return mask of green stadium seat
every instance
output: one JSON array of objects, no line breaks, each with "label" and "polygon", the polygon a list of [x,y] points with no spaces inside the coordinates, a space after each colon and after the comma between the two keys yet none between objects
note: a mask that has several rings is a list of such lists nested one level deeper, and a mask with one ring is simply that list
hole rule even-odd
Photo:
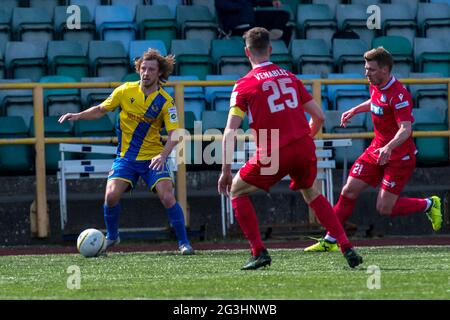
[{"label": "green stadium seat", "polygon": [[130,42],[129,49],[129,53],[130,65],[131,69],[135,69],[135,65],[134,63],[136,59],[140,58],[143,54],[145,52],[150,48],[158,50],[161,54],[161,55],[166,56],[167,54],[167,50],[163,41],[159,40],[135,40]]},{"label": "green stadium seat", "polygon": [[406,74],[413,71],[414,67],[413,54],[412,45],[408,39],[404,37],[400,36],[381,36],[373,39],[372,44],[372,48],[376,48],[382,46],[392,54],[394,59],[393,74]]},{"label": "green stadium seat", "polygon": [[[329,8],[333,15],[335,15],[337,10],[337,6],[343,1],[339,0],[311,0],[313,1],[308,1],[311,2],[313,4],[324,4],[328,5]],[[297,3],[301,1],[297,0]],[[308,3],[304,1],[303,1],[304,3]],[[285,2],[284,0],[283,2]]]},{"label": "green stadium seat", "polygon": [[365,52],[369,50],[369,45],[364,41],[360,39],[333,39],[333,57],[335,65],[338,67],[339,72],[346,73],[357,73],[363,75],[365,72],[364,67],[365,61],[363,57]]},{"label": "green stadium seat", "polygon": [[280,66],[280,67],[290,71],[293,70],[292,56],[289,53],[289,51],[284,41],[280,40],[275,40],[271,41],[272,48],[271,61],[276,64]]},{"label": "green stadium seat", "polygon": [[[28,145],[0,145],[0,172],[5,173],[19,172],[23,173],[31,171],[33,167],[32,154],[32,146]],[[28,132],[28,128],[23,118],[19,116],[10,116],[8,117],[0,117],[0,138],[25,138],[29,137]]]},{"label": "green stadium seat", "polygon": [[125,75],[121,80],[123,82],[130,82],[139,81],[140,79],[140,77],[138,73],[137,72],[133,72]]},{"label": "green stadium seat", "polygon": [[443,39],[447,38],[450,33],[450,4],[442,3],[419,3],[417,14],[417,22],[423,36],[427,38],[439,39]]},{"label": "green stadium seat", "polygon": [[[72,112],[76,113],[81,111],[81,102],[79,94],[79,89],[73,88],[68,88],[66,89],[44,89],[44,102],[45,114],[49,116],[59,116],[64,114],[68,112]],[[44,83],[64,83],[77,82],[74,78],[66,76],[46,76],[41,78],[39,82]]]},{"label": "green stadium seat", "polygon": [[178,5],[176,9],[176,17],[178,29],[180,32],[181,38],[186,39],[201,39],[209,43],[212,40],[217,38],[217,30],[218,26],[208,7],[201,5]]},{"label": "green stadium seat", "polygon": [[326,43],[331,43],[332,36],[337,30],[337,26],[334,13],[330,9],[328,5],[324,4],[299,4],[297,7],[297,29],[302,38],[311,39],[324,39]]},{"label": "green stadium seat", "polygon": [[368,44],[371,43],[376,34],[377,29],[371,29],[367,28],[367,21],[368,17],[367,10],[368,5],[356,4],[342,4],[337,5],[336,12],[336,17],[337,23],[339,30],[345,30],[349,28],[353,31],[358,34],[358,36]]},{"label": "green stadium seat", "polygon": [[334,67],[332,57],[331,57],[329,45],[322,39],[295,39],[291,41],[291,53],[297,72],[303,74],[314,74],[318,73],[324,75],[333,72]]},{"label": "green stadium seat", "polygon": [[167,5],[173,18],[177,17],[176,16],[176,11],[178,6],[184,4],[184,0],[153,0],[151,1],[152,5]]},{"label": "green stadium seat", "polygon": [[133,17],[127,6],[119,5],[116,6],[112,5],[97,6],[95,12],[95,21],[96,27],[100,40],[115,41],[120,41],[122,44],[126,52],[128,52],[130,42],[136,39],[137,30],[137,26],[134,22],[134,15]]},{"label": "green stadium seat", "polygon": [[[29,123],[30,119],[34,115],[33,99],[32,90],[18,89],[11,89],[9,90],[0,90],[0,114],[7,116],[19,116],[24,119],[25,123]],[[29,83],[31,79],[1,79],[0,83]]]},{"label": "green stadium seat", "polygon": [[[69,120],[61,124],[58,122],[59,116],[45,116],[44,119],[44,129],[45,137],[74,137],[72,124]],[[46,169],[51,172],[55,172],[58,168],[58,162],[60,159],[59,144],[46,144],[45,149],[45,155]],[[30,120],[30,136],[35,136],[34,117]],[[75,159],[74,158],[73,154],[68,153],[66,157],[67,160]]]},{"label": "green stadium seat", "polygon": [[89,42],[88,56],[91,64],[92,75],[99,77],[113,77],[116,81],[120,81],[129,71],[129,61],[127,53],[120,41],[100,41],[94,40]]},{"label": "green stadium seat", "polygon": [[228,111],[204,111],[201,116],[203,133],[210,129],[217,129],[223,132],[224,128],[225,129],[228,117]]},{"label": "green stadium seat", "polygon": [[[415,141],[418,152],[417,157],[417,161],[421,163],[428,164],[448,163],[449,157],[449,140],[445,137],[435,137],[431,138],[426,137],[422,138],[416,138]],[[414,131],[444,131],[448,130],[448,124],[446,114],[446,110],[435,108],[413,109],[413,115],[415,119],[413,126]]]},{"label": "green stadium seat", "polygon": [[381,16],[382,34],[389,36],[393,35],[402,36],[408,39],[412,45],[414,37],[417,35],[416,12],[411,11],[410,6],[406,4],[402,3],[394,4],[386,4],[382,3],[384,4],[379,4],[380,10],[382,12]]},{"label": "green stadium seat", "polygon": [[101,5],[102,4],[102,0],[69,0],[69,5],[85,6],[88,10],[91,17],[95,17],[95,13],[96,7]]},{"label": "green stadium seat", "polygon": [[59,0],[27,0],[30,2],[28,3],[30,8],[42,8],[48,12],[49,16],[53,17],[54,12],[54,8],[59,5],[61,1]]},{"label": "green stadium seat", "polygon": [[[230,107],[230,100],[231,94],[233,87],[233,85],[229,86],[209,86],[205,87],[205,97],[207,101],[210,106],[210,110],[223,111],[228,111]],[[237,75],[207,75],[206,78],[207,81],[215,81],[230,80],[237,81],[240,77]]]},{"label": "green stadium seat", "polygon": [[[74,122],[74,132],[75,136],[80,137],[112,137],[116,136],[113,124],[111,122],[109,117],[105,116],[98,119],[92,120],[83,120]],[[115,158],[115,155],[89,153],[84,155],[83,159],[108,159]]]},{"label": "green stadium seat", "polygon": [[152,40],[159,40],[163,41],[167,49],[170,50],[172,40],[177,38],[177,30],[176,21],[168,6],[164,4],[165,5],[138,6],[136,14],[136,22],[139,27],[141,39]]},{"label": "green stadium seat", "polygon": [[[312,86],[311,84],[304,84],[303,80],[315,79],[319,79],[323,77],[319,74],[296,74],[296,77],[302,81],[304,85],[308,92],[312,95],[313,95],[313,91]],[[329,99],[327,91],[327,86],[323,85],[321,87],[321,93],[322,107],[323,111],[325,111],[329,109]]]},{"label": "green stadium seat", "polygon": [[[1,10],[0,11],[0,54],[2,57],[1,61],[2,59],[3,61],[3,55],[5,51],[6,43],[11,40],[11,15],[5,11]],[[0,76],[3,78],[4,74]]]},{"label": "green stadium seat", "polygon": [[54,30],[52,14],[49,14],[46,9],[41,7],[33,8],[24,8],[18,7],[13,9],[12,24],[12,29],[16,39],[22,41],[41,41],[46,42],[53,40]]},{"label": "green stadium seat", "polygon": [[[62,40],[79,42],[82,46],[83,52],[86,55],[88,51],[89,42],[95,39],[96,34],[96,30],[94,22],[94,16],[92,15],[87,7],[83,5],[79,5],[80,11],[80,29],[72,28],[67,25],[68,14],[67,13],[67,6],[56,6],[54,13],[54,28],[56,33]],[[70,13],[73,14],[73,11]]]},{"label": "green stadium seat", "polygon": [[80,81],[82,77],[85,77],[89,76],[89,61],[83,50],[82,46],[79,42],[62,40],[64,41],[52,41],[48,42],[47,57],[48,64],[52,74],[64,76],[69,76],[73,78],[77,81]]},{"label": "green stadium seat", "polygon": [[36,82],[47,73],[46,64],[46,50],[47,44],[42,42],[35,42],[27,41],[29,42],[10,41],[6,43],[5,56],[5,64],[10,78],[29,78],[31,81]]},{"label": "green stadium seat", "polygon": [[[97,106],[107,99],[109,95],[113,92],[114,88],[81,88],[80,92],[82,107],[83,110],[87,109],[93,106]],[[114,79],[111,77],[87,77],[80,80],[83,82],[112,82]],[[116,116],[120,110],[116,110],[115,112],[108,112],[107,115],[112,123],[115,123]]]},{"label": "green stadium seat", "polygon": [[237,74],[241,77],[248,73],[251,69],[251,67],[247,57],[245,55],[244,48],[244,44],[242,39],[234,39],[222,40],[216,39],[211,41],[211,54],[216,70],[216,74]]},{"label": "green stadium seat", "polygon": [[176,66],[176,73],[179,75],[192,75],[196,76],[203,81],[208,74],[212,73],[213,67],[211,58],[209,54],[209,44],[200,39],[187,39],[185,40],[172,40],[171,51],[175,56],[177,60]]},{"label": "green stadium seat", "polygon": [[414,38],[414,56],[418,71],[428,73],[441,73],[445,77],[450,77],[450,41],[446,39]]},{"label": "green stadium seat", "polygon": [[[184,111],[191,111],[196,115],[196,119],[200,119],[202,113],[206,108],[206,102],[204,92],[202,86],[185,86],[184,89]],[[194,76],[169,76],[169,81],[199,81],[198,77]],[[174,87],[165,87],[165,90],[173,97],[175,97],[174,92]]]},{"label": "green stadium seat", "polygon": [[[409,89],[414,101],[416,108],[438,108],[443,110],[447,110],[448,106],[448,101],[447,96],[448,92],[446,84],[410,84]],[[438,73],[410,73],[410,78],[417,78],[421,79],[426,78],[442,78],[442,74]]]}]

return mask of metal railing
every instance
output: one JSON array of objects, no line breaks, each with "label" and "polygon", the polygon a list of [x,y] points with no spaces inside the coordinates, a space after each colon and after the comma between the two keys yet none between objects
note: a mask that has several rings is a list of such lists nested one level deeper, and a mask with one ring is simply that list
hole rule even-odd
[{"label": "metal railing", "polygon": [[[122,84],[121,82],[96,82],[92,83],[0,83],[0,90],[7,89],[31,89],[33,93],[35,137],[23,138],[6,138],[0,139],[0,145],[34,144],[36,153],[35,163],[36,177],[37,227],[37,237],[46,238],[49,234],[48,226],[49,220],[47,209],[45,154],[45,144],[68,143],[117,143],[117,137],[78,137],[51,138],[45,137],[44,128],[44,108],[43,89],[92,88],[114,88]],[[180,128],[184,128],[184,86],[233,86],[236,81],[177,81],[175,82],[167,82],[166,86],[174,87],[175,102],[178,110]],[[185,214],[186,226],[190,224],[189,214],[187,210],[186,177],[186,165],[178,160],[176,195],[177,199]],[[308,80],[304,79],[303,83],[312,84],[314,100],[321,106],[321,86],[331,84],[367,84],[367,80],[361,79],[320,79]],[[315,138],[320,139],[342,139],[346,138],[355,139],[368,139],[374,136],[373,132],[357,133],[324,133],[321,130]],[[448,96],[448,102],[450,106],[450,78],[429,78],[425,79],[400,79],[403,84],[447,84]],[[413,132],[413,137],[450,137],[450,130],[445,131],[427,131]],[[221,135],[195,135],[187,138],[195,140],[209,141],[213,139],[222,139]],[[450,128],[450,107],[448,109],[449,130]]]}]

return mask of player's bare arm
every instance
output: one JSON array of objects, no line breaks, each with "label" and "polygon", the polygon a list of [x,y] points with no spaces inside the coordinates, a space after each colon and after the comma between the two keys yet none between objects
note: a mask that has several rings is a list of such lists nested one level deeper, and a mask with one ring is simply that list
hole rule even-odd
[{"label": "player's bare arm", "polygon": [[412,125],[410,121],[404,121],[399,123],[399,129],[393,139],[383,147],[376,150],[375,152],[380,154],[379,155],[377,163],[381,165],[388,163],[390,157],[393,150],[397,147],[401,145],[410,137],[412,130]]},{"label": "player's bare arm", "polygon": [[222,142],[222,171],[218,181],[218,193],[229,195],[230,190],[232,182],[231,165],[233,158],[234,147],[235,143],[236,131],[240,126],[242,121],[242,118],[236,115],[229,114]]},{"label": "player's bare arm", "polygon": [[83,111],[79,113],[67,113],[61,116],[57,122],[62,123],[67,120],[71,121],[86,120],[94,120],[102,117],[108,112],[103,106],[99,105],[100,106],[95,106]]},{"label": "player's bare arm", "polygon": [[343,127],[346,127],[348,121],[355,115],[359,113],[370,112],[370,108],[371,100],[369,99],[364,102],[349,110],[343,113],[341,117],[341,121],[340,125]]},{"label": "player's bare arm", "polygon": [[325,118],[324,112],[323,111],[314,100],[310,100],[310,101],[304,104],[303,105],[304,110],[311,116],[310,126],[311,130],[311,136],[313,137],[318,133],[324,122]]},{"label": "player's bare arm", "polygon": [[180,142],[173,137],[179,135],[174,135],[175,130],[172,130],[168,132],[168,139],[164,147],[164,148],[159,155],[155,156],[151,161],[149,168],[155,170],[161,170],[169,155],[172,151],[174,147]]}]

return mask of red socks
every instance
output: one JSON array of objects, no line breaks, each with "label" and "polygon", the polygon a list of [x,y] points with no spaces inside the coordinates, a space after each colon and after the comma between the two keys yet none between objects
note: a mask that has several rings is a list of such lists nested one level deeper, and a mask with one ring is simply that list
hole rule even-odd
[{"label": "red socks", "polygon": [[340,245],[341,251],[344,252],[348,248],[352,248],[352,247],[338,218],[330,204],[327,200],[323,195],[319,195],[317,198],[312,201],[309,205],[314,211],[317,217],[320,222],[330,233],[337,241]]},{"label": "red socks", "polygon": [[342,226],[344,224],[352,214],[356,203],[356,199],[352,199],[345,196],[341,194],[337,203],[333,208]]},{"label": "red socks", "polygon": [[264,248],[264,246],[262,242],[258,224],[259,224],[254,208],[250,199],[248,196],[240,196],[242,197],[233,198],[231,201],[235,216],[244,234],[248,240],[250,244],[253,256],[258,256]]},{"label": "red socks", "polygon": [[420,212],[424,212],[426,208],[427,204],[427,199],[412,198],[400,197],[395,204],[393,209],[392,210],[391,216],[406,216],[415,213]]}]

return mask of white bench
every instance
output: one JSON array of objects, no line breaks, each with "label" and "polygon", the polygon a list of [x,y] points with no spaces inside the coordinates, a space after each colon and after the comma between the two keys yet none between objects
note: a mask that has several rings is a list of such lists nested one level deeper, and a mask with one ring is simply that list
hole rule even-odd
[{"label": "white bench", "polygon": [[[352,145],[351,139],[338,139],[334,140],[314,140],[316,147],[316,156],[318,159],[317,163],[318,171],[316,179],[322,181],[322,194],[324,194],[329,202],[333,205],[334,201],[333,192],[333,179],[332,170],[336,168],[335,160],[332,159],[333,153],[331,149],[323,149],[326,148],[345,147],[346,148]],[[226,237],[228,227],[234,223],[234,214],[231,203],[231,198],[221,194],[221,209],[222,231],[223,237]],[[235,173],[240,169],[247,159],[249,159],[255,152],[255,142],[246,142],[246,151],[237,151],[234,155],[234,161],[231,166],[231,170]],[[344,165],[343,180],[346,176],[347,166],[347,159],[345,154],[344,157]],[[281,180],[287,180],[291,178],[287,176]]]}]

